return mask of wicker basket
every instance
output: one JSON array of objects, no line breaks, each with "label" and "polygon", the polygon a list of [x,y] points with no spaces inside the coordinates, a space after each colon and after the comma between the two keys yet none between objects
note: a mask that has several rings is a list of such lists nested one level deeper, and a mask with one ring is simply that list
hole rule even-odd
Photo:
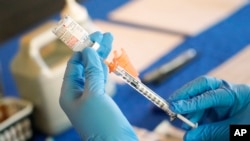
[{"label": "wicker basket", "polygon": [[0,101],[0,141],[24,141],[29,140],[32,136],[33,135],[30,117],[33,110],[33,106],[30,102],[20,99],[8,97],[4,98],[1,98]]}]

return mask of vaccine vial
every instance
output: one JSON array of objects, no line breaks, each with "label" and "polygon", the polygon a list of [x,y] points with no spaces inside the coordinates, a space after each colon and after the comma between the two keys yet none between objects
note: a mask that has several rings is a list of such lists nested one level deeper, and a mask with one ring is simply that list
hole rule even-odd
[{"label": "vaccine vial", "polygon": [[69,16],[66,16],[60,20],[52,31],[56,36],[70,48],[74,51],[81,51],[86,47],[91,47],[95,49],[96,51],[99,47],[99,44],[95,42],[95,43],[91,41],[89,37],[89,33],[84,29],[76,22]]},{"label": "vaccine vial", "polygon": [[[84,48],[89,47],[93,48],[95,50],[99,50],[97,49],[101,46],[96,42],[92,42],[89,37],[89,33],[79,24],[69,16],[66,16],[60,20],[52,31],[56,36],[70,48],[74,51],[82,51]],[[106,93],[111,96],[112,96],[115,94],[116,90],[115,83],[112,79],[108,79],[107,83],[106,84]]]}]

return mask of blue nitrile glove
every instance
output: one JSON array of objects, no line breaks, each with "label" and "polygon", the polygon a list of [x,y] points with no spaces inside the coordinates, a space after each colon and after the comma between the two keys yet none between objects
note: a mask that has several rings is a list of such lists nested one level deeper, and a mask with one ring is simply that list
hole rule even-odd
[{"label": "blue nitrile glove", "polygon": [[194,122],[198,122],[199,126],[195,129],[188,130],[185,135],[184,138],[185,141],[229,141],[229,128],[230,124],[250,124],[250,88],[248,85],[238,84],[232,84],[225,82],[227,81],[217,79],[213,77],[206,76],[202,76],[192,81],[179,90],[176,91],[170,98],[172,101],[170,108],[175,112],[181,114],[186,114],[189,119]]},{"label": "blue nitrile glove", "polygon": [[105,93],[105,85],[108,71],[107,66],[103,63],[103,59],[107,57],[111,49],[111,45],[113,40],[112,34],[108,33],[101,34],[100,32],[96,32],[89,36],[94,41],[99,43],[100,47],[97,52],[89,47],[85,48],[82,52],[75,52],[72,56],[68,63],[67,68],[65,74],[60,97],[60,104],[62,108],[67,115],[73,125],[80,135],[84,141],[134,141],[138,140],[132,127],[118,107],[115,103],[110,96]]}]

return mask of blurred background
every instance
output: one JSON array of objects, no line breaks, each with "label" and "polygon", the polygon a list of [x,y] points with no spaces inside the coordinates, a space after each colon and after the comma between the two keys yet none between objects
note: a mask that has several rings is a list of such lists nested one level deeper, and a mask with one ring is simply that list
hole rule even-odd
[{"label": "blurred background", "polygon": [[[62,111],[58,102],[62,80],[67,61],[72,52],[60,41],[50,31],[63,16],[69,15],[74,19],[90,33],[96,31],[111,32],[114,36],[113,50],[125,49],[133,65],[139,73],[139,78],[150,88],[162,97],[167,99],[172,93],[186,83],[201,75],[212,75],[236,83],[250,83],[250,68],[247,64],[250,56],[250,21],[249,17],[250,7],[248,0],[174,0],[86,0],[57,0],[53,1],[45,0],[26,0],[20,1],[16,0],[0,1],[0,121],[0,139],[10,141],[17,139],[40,141],[47,140],[80,140],[79,136],[72,127],[66,116]],[[130,122],[135,128],[142,141],[158,139],[169,141],[174,140],[180,140],[184,132],[180,127],[181,122],[177,120],[169,123],[169,117],[150,102],[115,76],[110,73],[106,89],[108,93],[116,102]],[[151,79],[148,75],[156,70],[161,70],[157,77]],[[109,59],[114,55],[110,54]]]}]

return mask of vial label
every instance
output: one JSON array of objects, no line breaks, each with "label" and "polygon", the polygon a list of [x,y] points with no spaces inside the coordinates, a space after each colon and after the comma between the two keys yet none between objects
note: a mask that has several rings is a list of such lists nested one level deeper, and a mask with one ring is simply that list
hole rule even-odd
[{"label": "vial label", "polygon": [[58,22],[57,26],[54,28],[52,32],[62,41],[70,48],[74,51],[80,51],[86,47],[91,47],[93,44],[93,42],[89,39],[88,32],[86,31],[77,23],[70,17],[68,16],[66,16]]}]

